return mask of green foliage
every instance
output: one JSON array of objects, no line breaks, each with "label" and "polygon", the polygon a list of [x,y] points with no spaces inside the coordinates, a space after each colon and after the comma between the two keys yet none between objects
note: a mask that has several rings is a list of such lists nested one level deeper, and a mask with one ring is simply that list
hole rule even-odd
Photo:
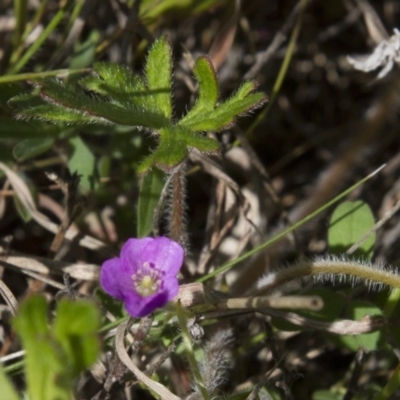
[{"label": "green foliage", "polygon": [[154,21],[163,17],[168,13],[170,13],[176,16],[177,12],[181,11],[186,13],[192,15],[211,8],[216,6],[222,3],[227,0],[204,0],[200,1],[196,0],[165,0],[161,1],[157,0],[145,0],[140,2],[140,15],[144,17],[147,20]]},{"label": "green foliage", "polygon": [[0,382],[1,394],[4,399],[11,400],[19,400],[19,398],[15,390],[7,378],[7,377],[3,370],[2,363],[0,363]]},{"label": "green foliage", "polygon": [[13,150],[13,154],[16,160],[21,162],[28,159],[39,155],[48,150],[52,147],[54,143],[54,139],[50,137],[46,137],[42,138],[38,138],[26,139],[21,141],[15,146]]},{"label": "green foliage", "polygon": [[14,321],[14,326],[22,341],[26,354],[26,374],[29,396],[30,400],[69,400],[71,396],[71,391],[73,379],[92,364],[96,360],[99,350],[99,343],[96,337],[100,321],[99,312],[95,305],[85,301],[79,301],[61,300],[56,311],[56,316],[51,327],[48,322],[48,307],[45,297],[35,296],[26,300],[22,305]]},{"label": "green foliage", "polygon": [[172,95],[171,91],[172,71],[171,45],[162,37],[156,41],[150,49],[145,68],[145,77],[133,75],[127,68],[109,63],[95,63],[93,69],[94,75],[81,79],[78,86],[61,82],[51,78],[36,82],[32,94],[15,96],[10,103],[20,108],[17,117],[42,119],[47,121],[77,124],[82,123],[113,124],[147,128],[158,138],[158,146],[138,167],[138,173],[144,173],[155,165],[164,170],[169,171],[185,159],[190,149],[194,148],[207,153],[216,152],[219,148],[218,142],[203,135],[203,131],[219,131],[233,124],[236,117],[252,110],[265,102],[265,95],[259,92],[253,93],[256,88],[255,82],[245,82],[231,98],[217,105],[218,95],[218,85],[215,71],[210,60],[206,57],[198,58],[193,72],[199,84],[199,95],[195,106],[178,122],[172,121]]},{"label": "green foliage", "polygon": [[[374,227],[374,218],[370,208],[367,204],[361,201],[346,201],[336,208],[331,218],[328,234],[328,240],[331,253],[337,254],[341,254],[347,251],[350,247],[364,236],[368,232]],[[376,234],[372,233],[361,245],[354,255],[362,256],[369,259],[372,257],[376,238]]]},{"label": "green foliage", "polygon": [[143,177],[140,186],[140,193],[138,201],[137,216],[137,237],[144,237],[150,234],[153,229],[153,221],[154,211],[158,204],[160,198],[160,194],[164,185],[164,175],[162,171],[154,169]]},{"label": "green foliage", "polygon": [[343,399],[343,395],[339,393],[333,392],[326,390],[319,390],[313,393],[313,395],[312,400],[341,400]]},{"label": "green foliage", "polygon": [[93,178],[95,167],[95,158],[90,149],[86,145],[80,137],[74,137],[69,142],[73,150],[70,154],[69,167],[71,171],[78,171],[81,176],[80,184],[83,190],[86,191],[93,189]]}]

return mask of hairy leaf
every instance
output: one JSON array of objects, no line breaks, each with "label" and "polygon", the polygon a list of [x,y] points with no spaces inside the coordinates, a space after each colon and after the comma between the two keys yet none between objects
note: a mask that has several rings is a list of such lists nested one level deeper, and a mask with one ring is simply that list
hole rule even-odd
[{"label": "hairy leaf", "polygon": [[196,148],[204,152],[210,153],[218,151],[219,147],[219,143],[214,140],[192,132],[184,127],[176,125],[160,130],[160,137],[159,144],[156,150],[142,162],[138,169],[138,173],[144,173],[155,164],[160,168],[164,170],[168,170],[174,167],[187,157],[188,151],[192,148]]},{"label": "hairy leaf", "polygon": [[183,125],[187,128],[196,131],[218,131],[228,127],[234,123],[236,117],[252,110],[264,104],[265,100],[265,95],[262,93],[255,93],[251,94],[251,91],[255,89],[255,82],[246,82],[234,95],[234,96],[225,102],[219,105],[213,110],[204,110],[198,113],[192,118],[184,119],[179,122],[180,125]]},{"label": "hairy leaf", "polygon": [[14,97],[10,103],[19,108],[17,118],[36,118],[56,122],[75,123],[113,124],[148,128],[158,139],[158,147],[138,166],[138,172],[143,173],[155,166],[167,171],[184,161],[190,149],[194,148],[207,153],[218,151],[219,145],[217,141],[204,136],[204,131],[219,131],[233,124],[237,117],[252,110],[266,102],[264,93],[253,93],[256,87],[255,82],[245,82],[230,99],[218,105],[218,85],[215,71],[209,57],[199,57],[194,68],[194,74],[198,82],[198,98],[193,108],[179,121],[172,121],[173,110],[171,89],[172,73],[172,64],[171,47],[166,37],[161,37],[151,46],[145,67],[145,76],[134,75],[127,67],[102,62],[94,64],[93,74],[80,80],[78,85],[65,84],[55,79],[45,79],[37,83],[31,94]]},{"label": "hairy leaf", "polygon": [[207,57],[200,57],[197,61],[194,69],[194,73],[199,85],[199,94],[196,103],[192,109],[180,120],[180,124],[188,125],[198,115],[214,110],[218,99],[218,85],[215,71],[210,59]]},{"label": "hairy leaf", "polygon": [[172,65],[171,48],[165,37],[163,37],[154,43],[149,52],[145,70],[146,74],[148,89],[152,95],[148,98],[151,102],[150,106],[162,114],[167,118],[171,118],[172,114],[171,83]]}]

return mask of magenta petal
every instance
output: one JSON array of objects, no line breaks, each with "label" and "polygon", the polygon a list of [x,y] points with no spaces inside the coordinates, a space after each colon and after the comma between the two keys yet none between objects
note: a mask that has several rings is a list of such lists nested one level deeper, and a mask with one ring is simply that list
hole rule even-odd
[{"label": "magenta petal", "polygon": [[163,286],[163,290],[167,292],[168,292],[168,298],[167,302],[173,299],[177,296],[179,289],[179,285],[178,281],[176,277],[168,277],[164,279]]},{"label": "magenta petal", "polygon": [[155,239],[148,237],[147,238],[137,239],[132,238],[127,240],[123,246],[121,250],[121,257],[126,263],[124,267],[128,267],[131,273],[131,269],[136,270],[142,264],[147,260],[146,256],[149,254],[148,247]]},{"label": "magenta petal", "polygon": [[166,273],[166,274],[175,276],[179,271],[182,265],[184,256],[184,251],[182,247],[177,243],[165,237],[158,237],[146,246],[147,261],[152,263],[156,265],[157,269]]},{"label": "magenta petal", "polygon": [[[182,266],[184,255],[184,250],[179,244],[165,237],[129,239],[122,248],[120,258],[115,258],[105,261],[102,267],[100,279],[101,285],[106,292],[117,299],[124,301],[127,312],[134,317],[141,317],[149,314],[158,308],[163,306],[177,295],[179,287],[178,281],[176,276]],[[145,276],[154,281],[155,288],[148,295],[144,295],[143,289],[140,285]]]},{"label": "magenta petal", "polygon": [[104,291],[110,295],[120,300],[124,300],[125,297],[120,283],[122,278],[121,261],[119,258],[114,258],[104,262],[101,269],[100,276],[100,283]]},{"label": "magenta petal", "polygon": [[125,302],[125,309],[131,316],[136,317],[142,317],[148,315],[156,309],[164,306],[168,301],[168,292],[161,292],[151,296],[147,297],[135,296],[130,296]]}]

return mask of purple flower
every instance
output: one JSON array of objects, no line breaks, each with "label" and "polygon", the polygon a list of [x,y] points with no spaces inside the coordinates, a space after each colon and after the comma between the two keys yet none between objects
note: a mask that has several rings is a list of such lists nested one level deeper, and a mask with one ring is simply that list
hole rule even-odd
[{"label": "purple flower", "polygon": [[156,309],[163,306],[177,295],[179,286],[178,285],[177,275],[183,263],[184,251],[179,244],[165,237],[150,238],[150,237],[139,239],[129,239],[122,247],[120,257],[108,260],[103,263],[100,276],[100,282],[103,290],[112,296],[124,302],[125,308],[129,314],[135,317],[144,317]]}]

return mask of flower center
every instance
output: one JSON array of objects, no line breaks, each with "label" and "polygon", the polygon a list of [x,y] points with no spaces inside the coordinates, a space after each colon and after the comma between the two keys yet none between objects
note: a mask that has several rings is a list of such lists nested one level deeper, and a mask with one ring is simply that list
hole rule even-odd
[{"label": "flower center", "polygon": [[161,285],[160,271],[156,270],[153,265],[148,262],[144,262],[141,268],[131,277],[133,281],[135,289],[137,293],[144,297],[150,296],[158,291]]}]

